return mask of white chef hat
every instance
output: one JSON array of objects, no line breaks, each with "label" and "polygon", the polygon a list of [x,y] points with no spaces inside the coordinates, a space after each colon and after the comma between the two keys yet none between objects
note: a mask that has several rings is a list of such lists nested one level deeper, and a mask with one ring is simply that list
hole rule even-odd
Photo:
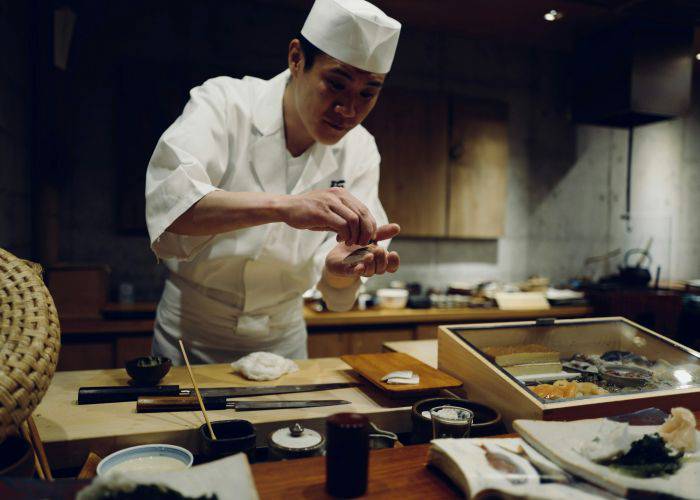
[{"label": "white chef hat", "polygon": [[390,71],[398,41],[401,25],[398,21],[388,16],[378,8],[365,0],[316,0],[301,31],[301,33],[308,41],[327,54],[345,63],[366,71],[384,74]]}]

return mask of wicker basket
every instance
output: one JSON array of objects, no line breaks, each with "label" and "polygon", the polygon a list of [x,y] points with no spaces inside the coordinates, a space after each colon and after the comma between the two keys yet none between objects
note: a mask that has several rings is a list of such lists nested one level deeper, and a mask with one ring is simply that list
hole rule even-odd
[{"label": "wicker basket", "polygon": [[41,278],[41,266],[20,259],[0,248],[0,443],[9,435],[17,433],[21,422],[31,414],[43,397],[53,376],[57,364],[60,345],[60,329],[57,312],[51,297]]}]

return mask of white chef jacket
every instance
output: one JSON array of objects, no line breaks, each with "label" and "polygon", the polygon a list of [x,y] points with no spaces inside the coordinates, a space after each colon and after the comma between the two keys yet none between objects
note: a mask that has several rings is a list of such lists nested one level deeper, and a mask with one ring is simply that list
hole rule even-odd
[{"label": "white chef jacket", "polygon": [[380,157],[373,137],[361,126],[356,126],[334,145],[313,144],[300,178],[289,193],[286,184],[286,152],[282,108],[283,93],[290,76],[288,70],[267,81],[251,77],[240,79],[225,77],[214,78],[191,90],[190,99],[181,115],[161,136],[149,163],[146,178],[146,218],[152,249],[171,271],[157,310],[153,352],[180,360],[177,339],[185,340],[193,363],[227,362],[255,350],[264,350],[295,358],[306,358],[306,330],[302,314],[302,293],[317,284],[330,308],[338,310],[349,309],[354,302],[359,284],[341,291],[319,282],[327,253],[336,245],[335,233],[294,229],[283,223],[266,224],[211,236],[190,236],[174,234],[165,230],[184,212],[205,195],[218,189],[234,192],[259,192],[297,194],[339,185],[346,188],[369,208],[380,226],[388,221],[378,197]]}]

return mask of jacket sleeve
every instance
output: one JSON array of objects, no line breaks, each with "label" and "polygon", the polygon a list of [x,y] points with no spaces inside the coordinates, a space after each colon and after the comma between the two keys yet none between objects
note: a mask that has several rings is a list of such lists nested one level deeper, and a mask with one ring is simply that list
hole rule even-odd
[{"label": "jacket sleeve", "polygon": [[218,79],[213,79],[190,91],[190,98],[181,115],[164,133],[159,140],[147,168],[146,181],[146,220],[152,249],[159,258],[174,258],[188,261],[212,239],[214,235],[200,236],[177,235],[166,230],[183,213],[208,193],[217,190],[228,164],[227,102],[223,83]]},{"label": "jacket sleeve", "polygon": [[[374,139],[368,134],[368,141],[364,149],[368,153],[358,166],[360,170],[359,174],[353,177],[347,187],[350,192],[367,206],[374,217],[378,227],[389,222],[378,196],[378,188],[380,173],[380,157]],[[342,289],[337,289],[330,286],[321,278],[317,286],[330,310],[337,311],[347,311],[354,305],[361,284],[366,282],[368,278],[363,277],[352,286]],[[335,234],[331,233],[320,249],[316,256],[318,264],[322,270],[325,263],[325,258],[328,253],[336,244]],[[389,239],[378,243],[384,248],[388,248]]]}]

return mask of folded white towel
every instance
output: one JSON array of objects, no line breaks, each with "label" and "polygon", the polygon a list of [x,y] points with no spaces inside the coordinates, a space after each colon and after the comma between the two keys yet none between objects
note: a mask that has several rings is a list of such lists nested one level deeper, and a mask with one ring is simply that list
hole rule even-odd
[{"label": "folded white towel", "polygon": [[230,364],[235,372],[239,372],[247,379],[260,381],[267,380],[274,380],[288,373],[296,372],[300,369],[295,362],[273,353],[265,352],[255,352],[245,356]]}]

